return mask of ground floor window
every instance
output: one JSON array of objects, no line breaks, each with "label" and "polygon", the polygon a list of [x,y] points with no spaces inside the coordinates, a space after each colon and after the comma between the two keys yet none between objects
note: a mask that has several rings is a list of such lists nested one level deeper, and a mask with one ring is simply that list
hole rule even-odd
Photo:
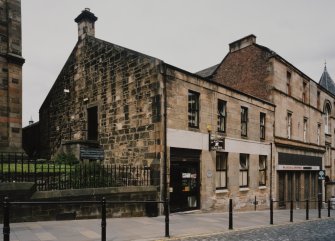
[{"label": "ground floor window", "polygon": [[217,152],[216,157],[216,189],[218,190],[227,188],[227,169],[228,153],[224,152]]},{"label": "ground floor window", "polygon": [[266,184],[266,178],[267,162],[267,156],[263,155],[260,155],[259,158],[259,186],[265,186]]},{"label": "ground floor window", "polygon": [[248,187],[248,183],[249,167],[249,156],[250,155],[241,153],[240,156],[240,163],[239,180],[239,186],[242,187]]}]

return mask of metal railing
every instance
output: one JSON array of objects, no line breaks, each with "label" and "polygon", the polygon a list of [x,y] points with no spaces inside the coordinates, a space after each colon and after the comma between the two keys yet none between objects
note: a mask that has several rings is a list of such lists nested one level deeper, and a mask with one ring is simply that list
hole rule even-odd
[{"label": "metal railing", "polygon": [[92,188],[105,187],[132,186],[147,186],[151,185],[151,173],[149,168],[144,166],[120,165],[109,164],[105,165],[97,163],[83,164],[66,164],[47,161],[31,160],[27,159],[23,156],[11,155],[6,156],[1,154],[0,157],[0,182],[34,182],[38,191],[70,189]]},{"label": "metal railing", "polygon": [[101,241],[106,241],[106,232],[107,228],[106,215],[106,206],[110,204],[164,204],[165,226],[165,237],[170,237],[169,230],[169,200],[161,201],[107,201],[105,197],[102,198],[101,201],[65,201],[43,202],[12,202],[8,201],[8,197],[5,197],[2,204],[3,208],[3,241],[10,241],[10,212],[12,206],[29,205],[31,206],[36,205],[68,205],[83,204],[100,205],[101,215]]}]

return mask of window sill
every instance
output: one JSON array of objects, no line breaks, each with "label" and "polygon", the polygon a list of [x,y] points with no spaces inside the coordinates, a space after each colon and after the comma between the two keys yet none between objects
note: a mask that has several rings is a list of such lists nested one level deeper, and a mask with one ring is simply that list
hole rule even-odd
[{"label": "window sill", "polygon": [[265,189],[267,189],[267,186],[259,186],[259,188],[260,190]]},{"label": "window sill", "polygon": [[241,188],[238,190],[242,192],[243,191],[247,191],[251,190],[247,187],[243,187],[245,188]]},{"label": "window sill", "polygon": [[214,192],[217,194],[224,193],[228,193],[229,192],[228,189],[219,189]]}]

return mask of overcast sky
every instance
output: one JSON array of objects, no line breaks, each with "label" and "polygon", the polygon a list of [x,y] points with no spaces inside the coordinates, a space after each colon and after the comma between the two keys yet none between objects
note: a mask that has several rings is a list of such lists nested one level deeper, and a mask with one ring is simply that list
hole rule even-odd
[{"label": "overcast sky", "polygon": [[23,69],[23,126],[27,125],[30,118],[37,122],[39,109],[60,71],[75,45],[77,40],[77,25],[74,20],[84,8],[89,8],[99,18],[95,25],[96,31],[96,37],[143,53],[160,59],[170,64],[191,72],[195,72],[219,63],[227,53],[229,43],[250,34],[256,35],[258,44],[263,45],[273,50],[318,83],[321,76],[326,59],[328,72],[335,80],[335,0],[329,0],[21,0],[22,8],[22,26],[23,56],[26,60]]}]

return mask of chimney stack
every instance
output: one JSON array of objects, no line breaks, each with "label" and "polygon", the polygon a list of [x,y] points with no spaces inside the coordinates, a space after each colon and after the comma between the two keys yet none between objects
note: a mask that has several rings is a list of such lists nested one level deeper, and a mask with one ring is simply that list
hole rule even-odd
[{"label": "chimney stack", "polygon": [[98,18],[92,13],[91,13],[89,8],[85,8],[81,13],[75,20],[76,23],[78,23],[78,38],[79,40],[83,40],[84,39],[86,35],[93,36],[94,38],[95,34],[95,22]]},{"label": "chimney stack", "polygon": [[252,34],[245,37],[233,42],[229,44],[230,50],[231,53],[241,49],[249,46],[255,43],[256,43],[256,36]]}]

